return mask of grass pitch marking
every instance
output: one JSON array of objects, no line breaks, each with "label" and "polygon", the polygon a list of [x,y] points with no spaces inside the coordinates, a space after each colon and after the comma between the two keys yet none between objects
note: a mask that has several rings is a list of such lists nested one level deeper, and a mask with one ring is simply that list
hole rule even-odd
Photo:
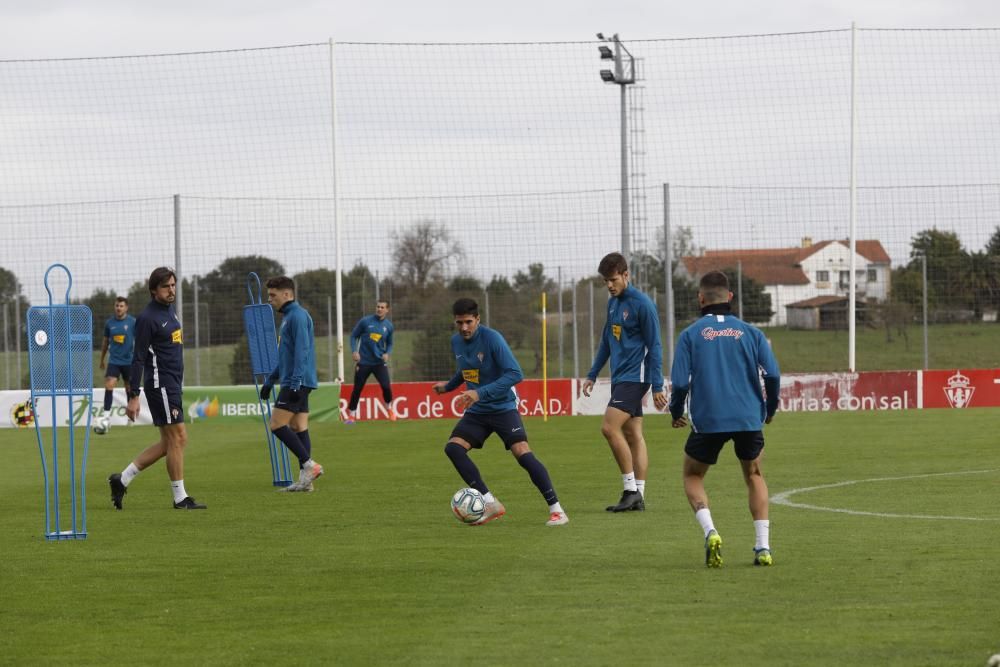
[{"label": "grass pitch marking", "polygon": [[993,473],[996,469],[923,474],[894,477],[885,477],[857,480],[851,480],[834,483],[788,490],[771,496],[771,503],[797,508],[854,515],[888,518],[990,522],[1000,521],[996,518],[889,513],[854,510],[795,502],[790,499],[793,495],[812,491],[842,487],[865,483],[907,480],[948,476],[969,475]]}]

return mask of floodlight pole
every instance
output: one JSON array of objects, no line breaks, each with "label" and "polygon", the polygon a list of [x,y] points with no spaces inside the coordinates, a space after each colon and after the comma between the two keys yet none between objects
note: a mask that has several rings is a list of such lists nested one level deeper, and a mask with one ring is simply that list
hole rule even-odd
[{"label": "floodlight pole", "polygon": [[[627,86],[635,83],[636,77],[634,57],[622,43],[617,32],[610,39],[606,39],[598,32],[598,38],[615,44],[613,54],[605,47],[599,47],[602,59],[614,59],[614,71],[602,70],[601,77],[607,83],[614,83],[620,87],[620,150],[621,192],[621,252],[631,266],[631,258],[629,194],[628,161]],[[626,67],[626,57],[628,62]]]}]

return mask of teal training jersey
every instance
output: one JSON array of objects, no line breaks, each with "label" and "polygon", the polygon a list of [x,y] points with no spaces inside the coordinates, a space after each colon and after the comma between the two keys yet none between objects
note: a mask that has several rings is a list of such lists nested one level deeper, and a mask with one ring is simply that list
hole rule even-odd
[{"label": "teal training jersey", "polygon": [[113,365],[130,367],[133,357],[135,334],[135,318],[127,314],[123,319],[119,320],[115,317],[108,318],[104,328],[104,337],[109,340],[109,354],[108,363]]}]

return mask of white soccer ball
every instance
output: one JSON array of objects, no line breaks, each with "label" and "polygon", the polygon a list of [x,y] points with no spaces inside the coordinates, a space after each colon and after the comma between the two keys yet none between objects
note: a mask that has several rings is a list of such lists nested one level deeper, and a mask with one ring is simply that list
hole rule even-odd
[{"label": "white soccer ball", "polygon": [[459,521],[466,524],[470,524],[474,523],[483,517],[486,507],[486,502],[484,497],[478,490],[471,488],[462,488],[453,495],[451,502],[451,508],[454,515]]},{"label": "white soccer ball", "polygon": [[1000,653],[991,656],[986,663],[986,667],[1000,667]]},{"label": "white soccer ball", "polygon": [[108,431],[108,426],[103,421],[99,421],[93,426],[93,430],[95,434],[102,435],[106,434]]}]

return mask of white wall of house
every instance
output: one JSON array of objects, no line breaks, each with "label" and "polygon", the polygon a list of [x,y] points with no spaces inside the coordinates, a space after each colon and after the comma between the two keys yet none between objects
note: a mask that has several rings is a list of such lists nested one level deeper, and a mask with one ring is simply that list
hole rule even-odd
[{"label": "white wall of house", "polygon": [[[827,295],[846,296],[849,292],[850,249],[839,243],[832,243],[802,261],[802,269],[810,282],[803,285],[766,285],[765,290],[771,295],[774,314],[767,326],[784,326],[788,322],[786,305],[814,297]],[[891,273],[889,266],[870,262],[858,254],[855,268],[857,275],[856,280],[858,300],[873,299],[884,301],[887,297]]]}]

